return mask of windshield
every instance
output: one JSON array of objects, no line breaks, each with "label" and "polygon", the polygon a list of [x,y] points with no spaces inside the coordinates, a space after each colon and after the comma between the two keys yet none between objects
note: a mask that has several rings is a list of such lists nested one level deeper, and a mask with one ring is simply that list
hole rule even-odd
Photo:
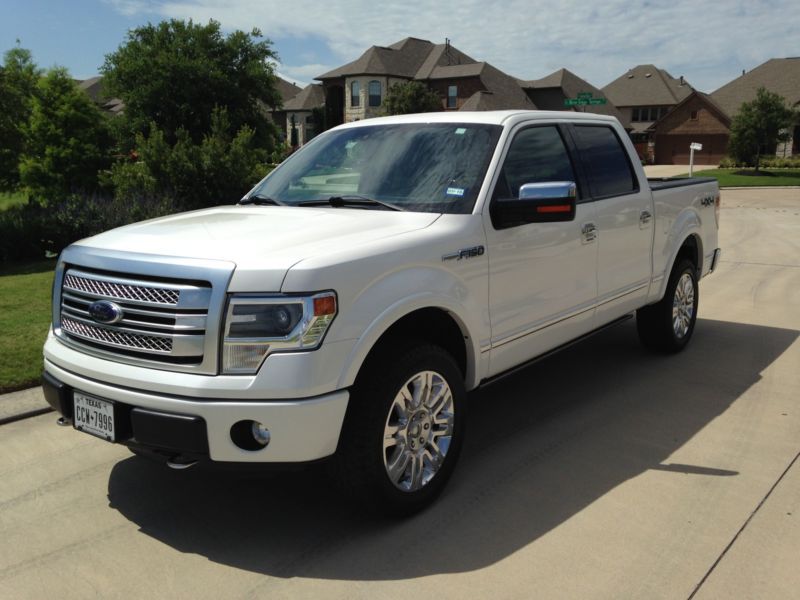
[{"label": "windshield", "polygon": [[[469,123],[415,123],[356,127],[331,131],[321,135],[292,156],[257,186],[248,196],[267,198],[277,204],[298,205],[311,201],[356,196],[363,200],[376,200],[404,210],[421,212],[462,213],[471,212],[501,131],[501,126]],[[362,208],[371,206],[366,201],[352,206]]]}]

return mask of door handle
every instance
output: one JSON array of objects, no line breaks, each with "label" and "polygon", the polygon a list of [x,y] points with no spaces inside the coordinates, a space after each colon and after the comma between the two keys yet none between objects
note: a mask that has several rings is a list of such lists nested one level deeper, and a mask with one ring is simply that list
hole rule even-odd
[{"label": "door handle", "polygon": [[596,239],[597,235],[597,229],[594,223],[587,223],[582,226],[581,232],[582,236],[582,243],[587,244],[592,242]]},{"label": "door handle", "polygon": [[643,210],[640,214],[640,228],[645,228],[650,221],[652,217],[652,215],[649,211],[645,210]]}]

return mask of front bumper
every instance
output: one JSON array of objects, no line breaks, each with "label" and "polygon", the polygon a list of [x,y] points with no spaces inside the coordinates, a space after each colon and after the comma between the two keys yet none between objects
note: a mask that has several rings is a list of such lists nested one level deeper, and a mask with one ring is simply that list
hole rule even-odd
[{"label": "front bumper", "polygon": [[[53,408],[69,421],[72,417],[72,392],[76,390],[101,398],[113,401],[117,442],[133,447],[149,449],[162,453],[230,462],[263,463],[292,463],[313,461],[333,454],[336,449],[349,397],[348,391],[339,391],[314,398],[270,401],[201,399],[162,395],[107,384],[80,376],[45,360],[45,396]],[[245,450],[237,446],[231,438],[231,428],[235,423],[248,420],[258,421],[270,429],[271,439],[267,446],[258,450]]]}]

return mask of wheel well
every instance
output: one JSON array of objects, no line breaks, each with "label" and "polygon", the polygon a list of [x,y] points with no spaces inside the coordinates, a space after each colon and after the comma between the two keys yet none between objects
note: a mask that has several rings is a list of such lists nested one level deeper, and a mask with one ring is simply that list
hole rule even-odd
[{"label": "wheel well", "polygon": [[417,310],[401,318],[387,329],[374,345],[366,359],[365,364],[383,349],[387,349],[402,339],[420,339],[439,346],[449,353],[453,358],[464,376],[467,372],[467,357],[466,338],[459,325],[447,311],[437,308],[427,308]]},{"label": "wheel well", "polygon": [[686,259],[693,263],[698,273],[698,278],[702,266],[701,263],[701,254],[697,237],[693,234],[686,238],[678,252],[674,264],[677,264],[681,259]]}]

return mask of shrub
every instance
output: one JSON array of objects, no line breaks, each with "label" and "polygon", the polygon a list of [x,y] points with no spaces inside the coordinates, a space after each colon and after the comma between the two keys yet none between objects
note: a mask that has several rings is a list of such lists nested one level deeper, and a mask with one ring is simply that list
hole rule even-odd
[{"label": "shrub", "polygon": [[82,194],[73,194],[58,200],[50,200],[47,205],[32,199],[23,205],[15,206],[0,212],[0,263],[8,263],[23,260],[37,259],[57,253],[74,241],[123,225],[176,212],[177,208],[174,202],[165,197],[143,196],[134,201],[106,196]]}]

